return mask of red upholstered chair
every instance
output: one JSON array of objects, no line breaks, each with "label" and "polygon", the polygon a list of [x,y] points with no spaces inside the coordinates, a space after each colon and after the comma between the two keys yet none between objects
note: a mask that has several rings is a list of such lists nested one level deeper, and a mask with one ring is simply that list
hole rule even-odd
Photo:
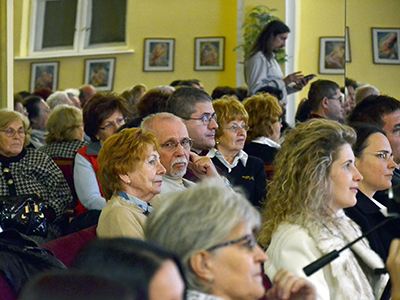
[{"label": "red upholstered chair", "polygon": [[64,263],[67,268],[70,267],[73,261],[83,248],[83,247],[91,241],[96,238],[96,231],[97,225],[90,227],[72,234],[66,236],[41,245],[41,246],[46,248],[50,250],[54,253],[55,257]]},{"label": "red upholstered chair", "polygon": [[10,287],[8,283],[3,277],[4,276],[0,276],[0,299],[5,300],[16,300],[17,298],[16,296]]}]

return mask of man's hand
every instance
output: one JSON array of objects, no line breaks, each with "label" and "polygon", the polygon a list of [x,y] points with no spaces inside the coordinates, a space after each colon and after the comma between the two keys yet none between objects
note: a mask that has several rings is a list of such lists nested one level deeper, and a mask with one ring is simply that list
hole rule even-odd
[{"label": "man's hand", "polygon": [[202,180],[206,178],[213,177],[220,177],[212,161],[209,157],[205,156],[200,156],[193,152],[190,152],[190,160],[188,164],[188,168],[198,177]]},{"label": "man's hand", "polygon": [[267,300],[316,300],[315,290],[312,284],[303,278],[300,279],[291,274],[289,271],[283,270],[279,270],[273,279],[273,287],[267,291],[266,296]]}]

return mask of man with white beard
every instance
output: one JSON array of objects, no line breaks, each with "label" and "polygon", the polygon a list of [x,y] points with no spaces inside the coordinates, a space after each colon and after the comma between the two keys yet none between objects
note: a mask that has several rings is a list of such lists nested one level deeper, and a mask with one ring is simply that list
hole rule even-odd
[{"label": "man with white beard", "polygon": [[161,194],[164,194],[184,189],[196,184],[184,178],[183,177],[189,167],[196,176],[202,179],[209,177],[221,178],[210,158],[206,156],[199,156],[195,153],[190,151],[193,144],[193,140],[189,138],[187,129],[181,118],[169,113],[159,113],[148,116],[142,121],[141,126],[143,130],[152,132],[159,142],[161,147],[160,152],[160,160],[167,172],[163,177],[163,182],[161,188]]}]

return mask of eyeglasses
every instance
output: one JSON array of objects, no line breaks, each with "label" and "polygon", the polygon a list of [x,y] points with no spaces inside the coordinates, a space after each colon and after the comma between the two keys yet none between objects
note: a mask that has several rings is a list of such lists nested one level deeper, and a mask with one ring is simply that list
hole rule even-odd
[{"label": "eyeglasses", "polygon": [[278,123],[282,124],[283,121],[282,118],[278,118],[278,120],[277,118],[275,122],[272,123],[280,122]]},{"label": "eyeglasses", "polygon": [[366,154],[372,154],[379,158],[383,159],[384,161],[388,161],[389,159],[393,159],[393,153],[389,153],[388,151],[378,151],[376,152],[366,152]]},{"label": "eyeglasses", "polygon": [[175,151],[175,150],[178,146],[179,143],[182,147],[183,148],[188,150],[192,147],[193,143],[193,139],[187,138],[185,138],[178,142],[178,141],[171,140],[166,142],[167,143],[161,144],[161,146],[162,148],[168,151]]},{"label": "eyeglasses", "polygon": [[182,119],[189,120],[201,120],[204,126],[205,125],[209,125],[213,119],[216,123],[217,121],[217,115],[215,113],[211,115],[210,114],[206,114],[199,118],[184,118]]},{"label": "eyeglasses", "polygon": [[218,244],[207,249],[206,250],[206,251],[210,251],[223,247],[228,246],[239,243],[245,241],[244,246],[249,249],[247,250],[253,251],[257,243],[257,240],[255,236],[253,235],[247,235],[243,237],[242,238],[230,241],[224,243]]},{"label": "eyeglasses", "polygon": [[0,130],[2,132],[4,132],[7,137],[14,137],[17,132],[19,136],[23,137],[27,134],[26,133],[24,129],[21,129],[17,130],[17,131],[12,128],[9,128],[5,130]]},{"label": "eyeglasses", "polygon": [[344,102],[344,100],[342,96],[338,97],[340,98],[328,98],[331,100],[337,100],[341,103],[343,104]]},{"label": "eyeglasses", "polygon": [[107,131],[108,130],[112,127],[118,127],[118,128],[125,124],[126,120],[127,119],[121,116],[116,119],[115,122],[107,122],[103,127],[99,127],[99,129]]},{"label": "eyeglasses", "polygon": [[241,126],[240,126],[236,124],[234,124],[234,125],[228,128],[226,128],[226,130],[230,130],[234,132],[234,133],[238,133],[241,130],[245,130],[246,132],[249,128],[250,127],[246,124],[245,124]]}]

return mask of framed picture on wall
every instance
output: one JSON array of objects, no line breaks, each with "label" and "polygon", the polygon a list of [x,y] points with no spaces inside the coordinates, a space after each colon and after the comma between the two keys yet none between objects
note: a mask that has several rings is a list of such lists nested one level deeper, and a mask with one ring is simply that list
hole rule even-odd
[{"label": "framed picture on wall", "polygon": [[100,59],[86,59],[85,61],[84,84],[90,84],[94,86],[97,91],[112,91],[113,87],[114,74],[115,68],[115,58],[104,58]]},{"label": "framed picture on wall", "polygon": [[345,54],[346,62],[351,62],[351,53],[350,42],[349,27],[346,27],[345,32]]},{"label": "framed picture on wall", "polygon": [[225,37],[200,37],[195,39],[195,60],[194,69],[197,71],[219,71],[224,70],[224,57]]},{"label": "framed picture on wall", "polygon": [[399,40],[400,36],[400,28],[372,28],[373,57],[373,62],[376,64],[400,64],[399,50],[400,42]]},{"label": "framed picture on wall", "polygon": [[320,40],[319,66],[319,74],[345,74],[345,37],[321,37]]},{"label": "framed picture on wall", "polygon": [[174,49],[175,39],[155,38],[146,38],[144,41],[144,47],[143,72],[149,72],[170,71],[174,71]]},{"label": "framed picture on wall", "polygon": [[45,62],[41,63],[31,63],[30,91],[32,94],[36,89],[45,87],[49,88],[53,91],[56,91],[58,86],[58,78],[59,62]]}]

